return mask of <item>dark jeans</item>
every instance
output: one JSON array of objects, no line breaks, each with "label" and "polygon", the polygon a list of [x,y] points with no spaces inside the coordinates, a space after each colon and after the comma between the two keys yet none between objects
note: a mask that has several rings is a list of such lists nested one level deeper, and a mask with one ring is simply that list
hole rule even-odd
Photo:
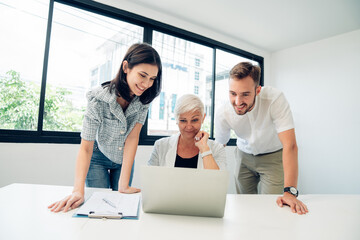
[{"label": "dark jeans", "polygon": [[[88,173],[86,179],[86,187],[103,188],[110,188],[115,191],[119,190],[118,189],[118,184],[121,171],[122,164],[118,164],[113,162],[106,157],[99,149],[96,142],[94,144],[93,152]],[[133,176],[134,166],[132,166],[131,175],[129,181],[129,186],[131,186]]]}]

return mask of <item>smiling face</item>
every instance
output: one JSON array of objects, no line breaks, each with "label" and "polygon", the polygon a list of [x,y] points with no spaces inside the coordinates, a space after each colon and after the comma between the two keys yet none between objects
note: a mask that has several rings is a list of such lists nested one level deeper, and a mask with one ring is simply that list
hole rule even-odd
[{"label": "smiling face", "polygon": [[249,76],[246,77],[241,79],[234,78],[230,78],[229,83],[229,97],[230,101],[234,108],[235,112],[239,115],[243,115],[252,110],[255,105],[255,97],[259,94],[261,90],[261,86],[256,86],[253,79]]},{"label": "smiling face", "polygon": [[141,96],[146,90],[152,86],[157,77],[158,72],[158,68],[156,65],[146,64],[141,64],[135,65],[131,70],[128,66],[127,61],[124,61],[123,66],[123,70],[127,75],[126,74],[126,79],[130,89],[130,95],[132,95]]},{"label": "smiling face", "polygon": [[194,139],[195,135],[200,131],[205,116],[206,115],[202,116],[200,111],[192,111],[194,112],[189,112],[183,113],[179,115],[178,125],[181,136],[185,138],[186,139]]}]

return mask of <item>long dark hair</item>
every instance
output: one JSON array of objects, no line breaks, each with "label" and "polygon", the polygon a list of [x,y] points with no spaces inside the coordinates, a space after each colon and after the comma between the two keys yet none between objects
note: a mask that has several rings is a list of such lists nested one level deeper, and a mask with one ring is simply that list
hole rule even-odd
[{"label": "long dark hair", "polygon": [[140,100],[143,104],[147,104],[151,102],[156,97],[160,94],[161,90],[162,67],[161,60],[159,55],[155,49],[149,45],[145,43],[138,43],[132,45],[128,50],[123,59],[118,72],[115,78],[110,82],[109,91],[112,92],[115,88],[115,94],[119,97],[121,97],[130,103],[132,99],[130,95],[130,89],[126,79],[127,74],[123,70],[123,62],[126,60],[128,63],[128,68],[131,69],[136,65],[145,63],[146,64],[157,65],[158,69],[158,73],[153,85],[149,88],[140,96]]}]

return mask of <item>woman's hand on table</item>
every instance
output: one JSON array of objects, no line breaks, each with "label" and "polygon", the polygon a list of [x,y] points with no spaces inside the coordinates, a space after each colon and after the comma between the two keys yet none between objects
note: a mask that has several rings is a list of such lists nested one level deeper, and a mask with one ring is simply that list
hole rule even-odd
[{"label": "woman's hand on table", "polygon": [[70,195],[61,200],[54,203],[48,206],[49,209],[53,212],[58,212],[62,210],[63,212],[67,212],[69,210],[74,209],[80,206],[84,201],[84,194],[75,191]]},{"label": "woman's hand on table", "polygon": [[119,188],[119,192],[122,193],[130,194],[137,193],[141,191],[140,189],[128,186],[125,188]]}]

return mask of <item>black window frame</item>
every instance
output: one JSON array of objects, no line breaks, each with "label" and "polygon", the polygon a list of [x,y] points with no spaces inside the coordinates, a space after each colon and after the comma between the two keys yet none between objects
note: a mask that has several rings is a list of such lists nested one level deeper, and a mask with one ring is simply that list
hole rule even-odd
[{"label": "black window frame", "polygon": [[[258,62],[261,69],[261,79],[260,84],[264,86],[264,58],[255,54],[246,51],[207,37],[161,22],[133,13],[94,1],[86,0],[49,0],[49,7],[44,57],[40,97],[38,126],[36,131],[24,130],[20,130],[0,129],[0,142],[33,143],[50,143],[77,144],[81,142],[80,132],[46,131],[43,130],[43,117],[46,85],[47,69],[50,45],[53,11],[55,2],[70,6],[101,15],[109,17],[129,23],[137,25],[144,28],[144,32],[143,41],[152,44],[152,37],[153,31],[156,31],[199,44],[212,48],[213,52],[212,83],[211,116],[211,132],[210,139],[214,139],[213,132],[214,134],[215,87],[216,65],[216,50],[220,50]],[[140,134],[139,145],[153,145],[155,141],[165,136],[160,136],[148,135],[148,119],[147,117]],[[236,139],[230,139],[227,145],[236,145]]]}]

